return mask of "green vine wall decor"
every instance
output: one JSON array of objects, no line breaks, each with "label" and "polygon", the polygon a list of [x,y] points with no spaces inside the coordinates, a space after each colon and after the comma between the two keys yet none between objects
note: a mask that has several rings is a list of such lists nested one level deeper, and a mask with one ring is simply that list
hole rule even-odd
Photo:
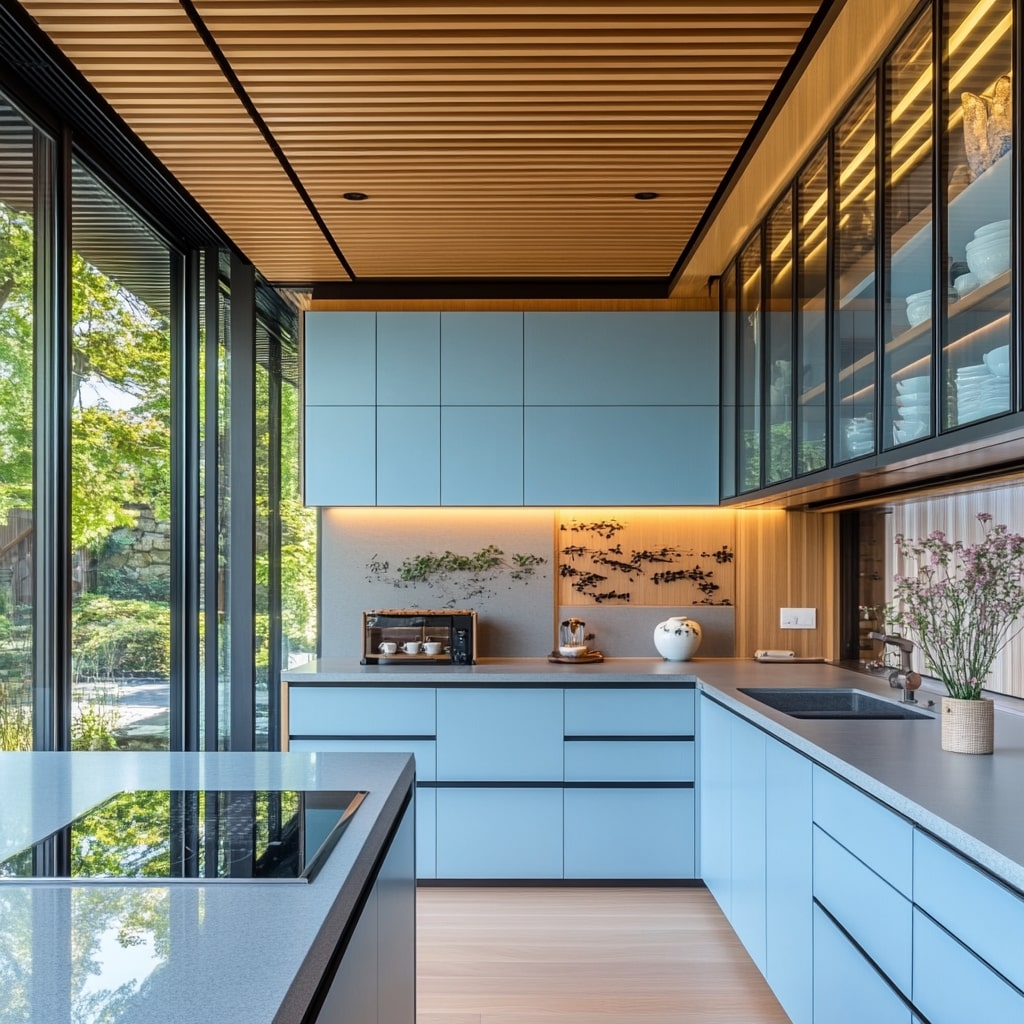
[{"label": "green vine wall decor", "polygon": [[505,590],[549,578],[543,568],[549,561],[543,556],[526,553],[514,553],[507,557],[498,545],[490,544],[471,554],[460,554],[447,550],[440,554],[432,552],[407,556],[393,570],[390,561],[375,554],[367,564],[369,582],[385,583],[400,589],[425,589],[431,591],[430,607],[469,607],[496,596],[505,578]]}]

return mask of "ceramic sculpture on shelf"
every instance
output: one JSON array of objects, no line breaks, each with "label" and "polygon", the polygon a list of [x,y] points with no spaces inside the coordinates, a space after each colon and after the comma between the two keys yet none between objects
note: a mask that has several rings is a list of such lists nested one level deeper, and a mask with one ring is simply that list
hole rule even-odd
[{"label": "ceramic sculpture on shelf", "polygon": [[660,623],[655,628],[653,636],[655,646],[664,659],[671,661],[687,661],[699,650],[702,639],[701,627],[697,622],[684,616],[674,616]]},{"label": "ceramic sculpture on shelf", "polygon": [[965,151],[972,178],[977,178],[1012,148],[1012,85],[1010,77],[1005,75],[997,79],[990,96],[965,92],[961,94]]}]

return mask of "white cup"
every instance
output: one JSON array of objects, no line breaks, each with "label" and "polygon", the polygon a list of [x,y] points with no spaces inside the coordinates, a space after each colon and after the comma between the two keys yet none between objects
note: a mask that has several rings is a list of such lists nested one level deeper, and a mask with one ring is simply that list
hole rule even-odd
[{"label": "white cup", "polygon": [[420,643],[417,641],[408,641],[402,645],[402,649],[406,654],[413,655],[419,653],[420,649]]},{"label": "white cup", "polygon": [[428,641],[423,644],[423,651],[429,655],[436,655],[442,653],[443,647],[442,642]]},{"label": "white cup", "polygon": [[392,655],[397,653],[398,646],[396,642],[382,642],[379,646],[379,651],[385,655]]}]

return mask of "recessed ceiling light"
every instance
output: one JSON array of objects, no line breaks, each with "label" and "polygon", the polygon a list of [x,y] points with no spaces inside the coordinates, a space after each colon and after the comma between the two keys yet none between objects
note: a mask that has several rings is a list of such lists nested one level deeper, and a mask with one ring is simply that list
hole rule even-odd
[{"label": "recessed ceiling light", "polygon": [[634,194],[634,198],[638,200],[652,200],[658,198],[659,194],[653,191],[642,191]]},{"label": "recessed ceiling light", "polygon": [[353,191],[351,192],[347,192],[343,194],[343,199],[350,201],[362,201],[368,199],[368,194],[361,192]]}]

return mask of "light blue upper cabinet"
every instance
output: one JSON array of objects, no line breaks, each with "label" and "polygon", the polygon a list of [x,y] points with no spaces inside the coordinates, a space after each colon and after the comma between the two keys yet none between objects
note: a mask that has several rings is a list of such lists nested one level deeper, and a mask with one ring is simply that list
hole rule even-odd
[{"label": "light blue upper cabinet", "polygon": [[523,312],[442,312],[441,320],[441,404],[448,406],[521,406],[523,401]]},{"label": "light blue upper cabinet", "polygon": [[372,312],[311,312],[306,313],[304,335],[304,399],[307,406],[374,405],[376,390],[376,351],[375,347],[376,315]]},{"label": "light blue upper cabinet", "polygon": [[381,312],[377,315],[377,357],[376,400],[379,405],[396,405],[403,406],[440,404],[440,312]]},{"label": "light blue upper cabinet", "polygon": [[526,505],[716,505],[718,501],[718,407],[710,406],[528,406],[524,411],[524,498]]},{"label": "light blue upper cabinet", "polygon": [[305,412],[304,477],[304,502],[310,506],[324,505],[372,506],[377,503],[376,489],[375,410],[373,406],[307,406]]},{"label": "light blue upper cabinet", "polygon": [[605,406],[670,405],[718,405],[719,326],[717,312],[561,312],[525,313],[524,323],[525,404],[530,405],[600,405]]},{"label": "light blue upper cabinet", "polygon": [[377,406],[377,504],[388,506],[437,506],[440,501],[440,407],[435,406]]},{"label": "light blue upper cabinet", "polygon": [[523,504],[523,411],[521,406],[485,406],[458,405],[441,407],[441,505],[518,506]]}]

